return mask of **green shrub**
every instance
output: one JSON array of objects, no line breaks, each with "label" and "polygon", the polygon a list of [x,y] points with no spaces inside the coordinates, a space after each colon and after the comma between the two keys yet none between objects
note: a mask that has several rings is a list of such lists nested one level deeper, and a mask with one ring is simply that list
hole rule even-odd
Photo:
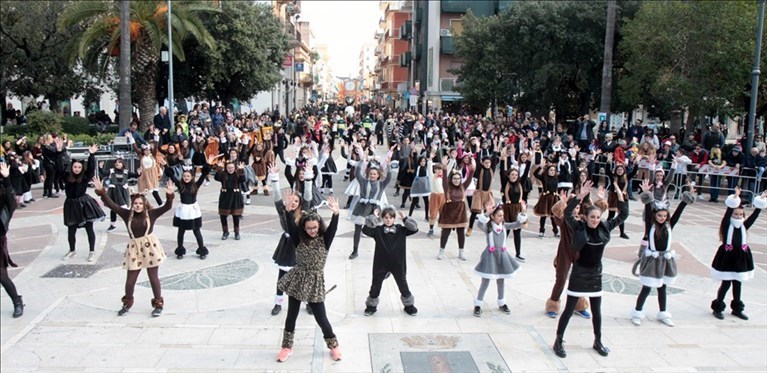
[{"label": "green shrub", "polygon": [[28,123],[26,127],[28,127],[30,133],[41,134],[54,132],[58,133],[62,131],[61,121],[62,117],[55,113],[47,111],[34,111],[27,116]]},{"label": "green shrub", "polygon": [[63,132],[74,135],[79,134],[85,134],[94,135],[98,132],[96,127],[91,125],[86,118],[69,116],[63,116],[62,119],[62,128]]},{"label": "green shrub", "polygon": [[105,133],[101,134],[91,135],[85,134],[69,135],[68,138],[74,142],[82,142],[83,145],[86,146],[93,144],[105,145],[110,143],[116,137],[116,133]]}]

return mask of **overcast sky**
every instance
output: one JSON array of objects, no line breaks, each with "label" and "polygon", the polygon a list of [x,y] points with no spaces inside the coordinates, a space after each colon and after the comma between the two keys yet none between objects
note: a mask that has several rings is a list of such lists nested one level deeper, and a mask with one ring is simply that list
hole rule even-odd
[{"label": "overcast sky", "polygon": [[327,44],[329,49],[331,67],[335,76],[357,76],[359,71],[359,54],[362,46],[367,42],[373,41],[374,35],[378,27],[378,21],[382,15],[379,9],[379,1],[375,0],[340,1],[329,1],[303,0],[300,21],[309,21],[315,37],[314,44]]}]

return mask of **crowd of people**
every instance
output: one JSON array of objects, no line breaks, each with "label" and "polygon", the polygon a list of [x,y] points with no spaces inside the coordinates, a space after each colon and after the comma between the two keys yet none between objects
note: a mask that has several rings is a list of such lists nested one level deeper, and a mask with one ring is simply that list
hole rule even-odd
[{"label": "crowd of people", "polygon": [[[193,231],[199,260],[212,255],[204,243],[198,192],[214,180],[221,185],[217,201],[223,239],[242,239],[240,226],[244,209],[258,193],[272,197],[283,232],[272,259],[279,268],[272,316],[280,314],[287,294],[287,315],[278,361],[285,361],[292,353],[296,318],[304,301],[320,327],[333,360],[341,359],[339,344],[325,313],[324,267],[343,209],[355,228],[349,260],[357,259],[363,234],[375,240],[372,283],[365,304],[365,316],[375,315],[383,281],[390,276],[396,281],[405,313],[416,316],[415,298],[406,280],[406,238],[420,230],[413,214],[422,209],[430,238],[440,228],[436,260],[446,260],[450,236],[455,231],[458,260],[467,261],[466,245],[475,228],[485,245],[473,271],[482,281],[474,301],[473,316],[483,316],[484,296],[492,279],[497,283],[497,306],[502,313],[511,313],[504,296],[504,280],[514,277],[525,262],[521,230],[529,224],[528,201],[539,222],[539,238],[545,239],[548,217],[552,237],[559,239],[552,292],[545,305],[546,315],[559,320],[553,352],[565,358],[563,335],[573,313],[593,321],[595,351],[606,357],[610,351],[601,341],[602,255],[616,227],[622,239],[630,240],[624,228],[631,200],[644,204],[643,219],[645,225],[635,270],[643,287],[630,318],[636,326],[642,325],[644,304],[652,288],[658,290],[659,322],[674,326],[666,302],[666,287],[674,282],[677,272],[670,236],[686,206],[700,200],[706,183],[711,202],[717,202],[720,191],[728,195],[720,232],[722,243],[712,263],[712,277],[723,282],[711,307],[715,318],[723,318],[725,294],[733,288],[732,314],[746,321],[740,283],[753,277],[753,261],[745,234],[767,202],[762,177],[767,161],[763,139],[757,134],[754,148],[744,151],[739,142],[730,148],[717,124],[701,134],[671,133],[644,125],[642,121],[614,131],[584,115],[571,122],[558,122],[526,113],[494,120],[474,115],[430,114],[373,109],[363,113],[349,108],[315,107],[285,115],[275,112],[236,114],[223,106],[201,103],[171,120],[168,110],[161,107],[153,122],[141,126],[136,121],[119,133],[134,149],[136,167],[129,167],[126,159],[119,158],[109,165],[94,158],[94,147],[86,160],[71,159],[66,149],[72,145],[64,136],[44,135],[31,147],[24,137],[14,144],[2,144],[6,165],[0,167],[7,198],[1,198],[3,223],[3,285],[23,313],[23,305],[6,274],[10,262],[6,241],[7,224],[14,209],[33,201],[31,185],[44,180],[43,197],[56,198],[65,190],[64,219],[69,231],[69,249],[63,260],[76,256],[76,231],[85,227],[89,242],[89,261],[94,261],[94,223],[107,216],[86,190],[91,183],[110,213],[109,233],[118,229],[117,216],[123,220],[130,236],[122,263],[127,275],[120,315],[125,315],[134,304],[133,289],[141,269],[146,269],[153,289],[152,316],[161,316],[164,305],[157,268],[168,259],[154,232],[156,218],[172,209],[176,193],[180,201],[174,209],[173,225],[178,229],[175,257],[186,257],[185,231]],[[328,224],[316,211],[326,206],[334,213]],[[343,192],[334,189],[334,178],[351,182]],[[756,209],[746,220],[741,198]],[[681,199],[673,215],[669,210],[669,200]],[[560,310],[560,297],[566,288],[565,310]],[[280,185],[281,171],[289,185],[284,191]],[[135,178],[138,192],[128,189]],[[389,187],[395,190],[391,200],[386,196]]]}]

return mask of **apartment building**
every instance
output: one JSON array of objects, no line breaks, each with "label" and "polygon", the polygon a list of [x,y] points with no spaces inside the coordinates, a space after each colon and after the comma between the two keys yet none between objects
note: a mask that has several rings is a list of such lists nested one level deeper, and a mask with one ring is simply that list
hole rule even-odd
[{"label": "apartment building", "polygon": [[459,36],[463,30],[461,17],[470,9],[477,16],[490,16],[502,12],[512,4],[514,0],[414,0],[413,4],[412,59],[413,72],[410,86],[418,93],[418,107],[423,112],[430,111],[451,110],[460,104],[462,97],[456,90],[456,76],[449,71],[458,67],[463,63],[455,56],[455,37]]},{"label": "apartment building", "polygon": [[378,76],[379,89],[376,93],[373,101],[380,105],[385,105],[391,107],[406,107],[406,92],[408,92],[408,85],[412,55],[410,51],[410,39],[412,27],[412,17],[413,1],[380,1],[379,6],[382,16],[379,22],[379,29],[376,33],[376,39],[378,43],[376,54],[378,58],[376,69]]}]

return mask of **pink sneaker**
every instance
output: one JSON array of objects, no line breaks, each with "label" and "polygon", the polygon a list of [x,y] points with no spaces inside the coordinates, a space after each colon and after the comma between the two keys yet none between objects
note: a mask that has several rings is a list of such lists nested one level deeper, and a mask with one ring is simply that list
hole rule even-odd
[{"label": "pink sneaker", "polygon": [[293,354],[293,352],[292,348],[282,348],[278,354],[277,357],[277,361],[280,362],[285,362],[289,356]]},{"label": "pink sneaker", "polygon": [[330,352],[331,358],[335,361],[337,361],[341,360],[342,356],[342,354],[339,347],[335,347],[331,349],[330,348]]}]

